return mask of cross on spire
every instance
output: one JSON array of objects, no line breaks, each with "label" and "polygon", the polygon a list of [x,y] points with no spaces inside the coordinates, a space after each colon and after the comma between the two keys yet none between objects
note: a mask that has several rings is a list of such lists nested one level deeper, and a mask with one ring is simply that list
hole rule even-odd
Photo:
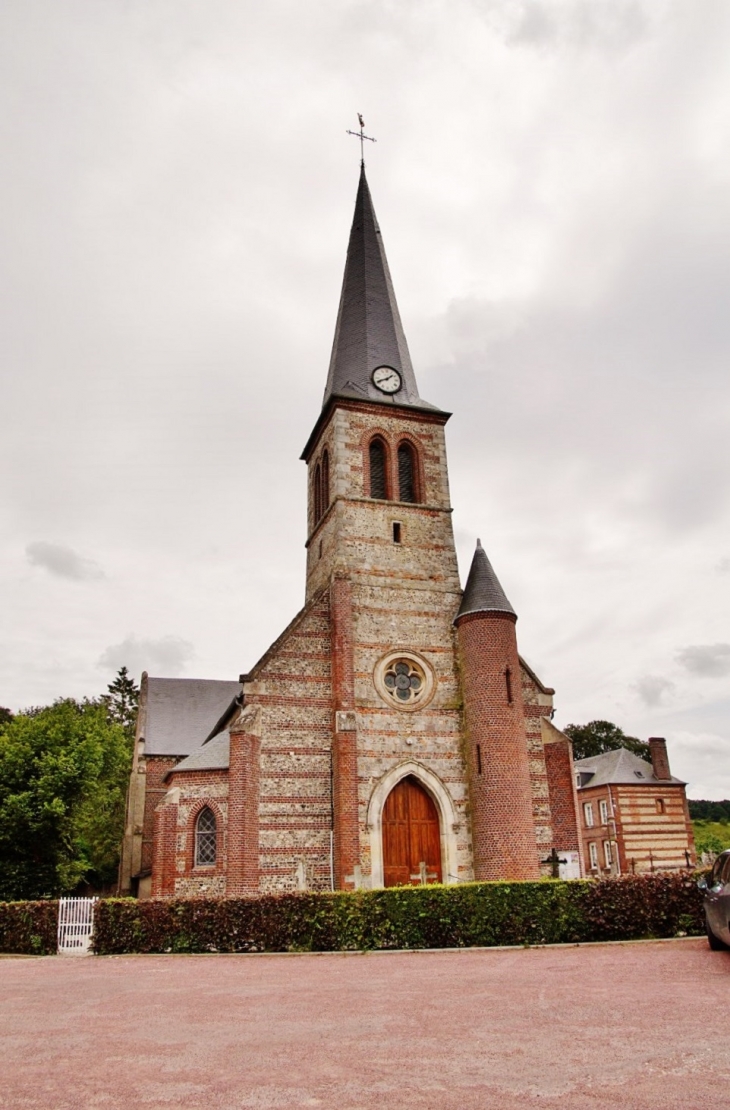
[{"label": "cross on spire", "polygon": [[364,158],[364,140],[375,142],[377,141],[375,138],[368,136],[364,133],[364,122],[362,114],[357,113],[360,126],[359,131],[353,131],[348,129],[345,133],[359,138],[361,145],[361,166],[363,169],[365,165]]}]

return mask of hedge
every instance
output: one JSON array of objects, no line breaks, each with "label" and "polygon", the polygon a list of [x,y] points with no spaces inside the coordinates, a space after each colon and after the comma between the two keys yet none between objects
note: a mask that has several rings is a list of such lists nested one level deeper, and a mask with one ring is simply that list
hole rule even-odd
[{"label": "hedge", "polygon": [[[109,899],[97,903],[94,948],[99,954],[188,952],[276,952],[436,948],[581,942],[701,934],[704,930],[701,896],[691,873],[667,873],[599,881],[560,881],[476,883],[447,886],[407,887],[369,891],[272,895],[238,899],[145,900]],[[56,902],[0,903],[0,951],[45,953],[55,951]]]},{"label": "hedge", "polygon": [[102,901],[98,908],[94,948],[101,954],[181,952],[264,952],[439,948],[508,945],[529,945],[672,936],[704,933],[702,902],[694,876],[681,872],[600,881],[495,883],[400,888],[328,894],[303,893],[236,899],[200,899],[138,902],[126,899]]},{"label": "hedge", "polygon": [[0,952],[5,953],[44,955],[55,953],[57,949],[58,901],[42,900],[40,901],[8,902],[0,902]]}]

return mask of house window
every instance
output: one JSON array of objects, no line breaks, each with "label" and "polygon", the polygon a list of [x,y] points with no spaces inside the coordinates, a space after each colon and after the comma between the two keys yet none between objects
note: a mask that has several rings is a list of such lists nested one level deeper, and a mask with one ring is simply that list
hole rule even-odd
[{"label": "house window", "polygon": [[590,828],[594,826],[594,814],[592,802],[586,802],[583,806],[585,823],[586,827]]},{"label": "house window", "polygon": [[476,748],[477,771],[478,775],[482,775],[482,766],[481,745],[477,743]]},{"label": "house window", "polygon": [[607,840],[603,842],[603,846],[605,865],[608,868],[610,868],[612,864],[612,847],[610,841]]},{"label": "house window", "polygon": [[393,527],[393,542],[396,544],[401,544],[401,522],[393,522],[392,529]]},{"label": "house window", "polygon": [[508,666],[505,671],[505,678],[506,696],[508,704],[512,704],[513,700],[512,687],[512,680],[511,671]]},{"label": "house window", "polygon": [[369,463],[370,497],[374,499],[387,500],[387,471],[386,467],[387,461],[385,442],[377,438],[371,441],[369,448]]},{"label": "house window", "polygon": [[657,814],[665,814],[665,803],[663,799],[656,799],[656,810]]},{"label": "house window", "polygon": [[598,855],[596,842],[590,842],[588,846],[589,850],[590,866],[591,870],[598,870]]},{"label": "house window", "polygon": [[216,863],[217,848],[216,839],[216,817],[210,808],[206,806],[200,811],[195,824],[195,867],[210,866]]},{"label": "house window", "polygon": [[407,442],[402,442],[398,448],[398,466],[399,500],[403,502],[416,503],[418,499],[416,485],[416,464],[414,448]]},{"label": "house window", "polygon": [[600,800],[599,805],[600,815],[600,819],[601,825],[607,825],[608,823],[609,812],[608,809],[608,804],[606,800]]}]

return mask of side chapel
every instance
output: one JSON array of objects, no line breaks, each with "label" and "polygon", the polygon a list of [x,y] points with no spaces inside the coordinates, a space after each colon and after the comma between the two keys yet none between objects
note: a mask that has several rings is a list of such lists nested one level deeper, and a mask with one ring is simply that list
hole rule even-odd
[{"label": "side chapel", "polygon": [[518,655],[515,612],[478,540],[465,588],[461,588],[453,535],[444,429],[450,414],[420,398],[381,237],[363,167],[359,183],[323,406],[301,456],[309,468],[305,605],[257,663],[238,682],[143,677],[121,870],[121,890],[142,896],[235,896],[300,889],[322,890],[491,879],[534,879],[553,873],[547,858],[557,852],[565,878],[582,874],[576,788],[570,741],[551,724],[553,693]]}]

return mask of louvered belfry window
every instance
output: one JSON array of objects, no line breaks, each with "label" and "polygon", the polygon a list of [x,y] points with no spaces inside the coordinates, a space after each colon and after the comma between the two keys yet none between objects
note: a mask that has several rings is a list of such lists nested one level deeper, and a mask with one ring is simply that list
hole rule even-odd
[{"label": "louvered belfry window", "polygon": [[416,488],[415,460],[413,447],[407,442],[399,444],[398,454],[399,501],[404,502],[415,503],[417,499]]},{"label": "louvered belfry window", "polygon": [[314,526],[318,523],[322,514],[322,476],[320,464],[317,463],[314,476]]},{"label": "louvered belfry window", "polygon": [[329,457],[328,452],[326,449],[323,454],[322,461],[321,492],[321,510],[323,516],[329,506],[330,499],[329,484]]},{"label": "louvered belfry window", "polygon": [[385,444],[379,439],[374,439],[371,443],[369,448],[370,498],[387,500],[386,464]]},{"label": "louvered belfry window", "polygon": [[200,812],[195,823],[195,866],[207,866],[214,865],[216,861],[216,817],[210,808],[206,806]]}]

